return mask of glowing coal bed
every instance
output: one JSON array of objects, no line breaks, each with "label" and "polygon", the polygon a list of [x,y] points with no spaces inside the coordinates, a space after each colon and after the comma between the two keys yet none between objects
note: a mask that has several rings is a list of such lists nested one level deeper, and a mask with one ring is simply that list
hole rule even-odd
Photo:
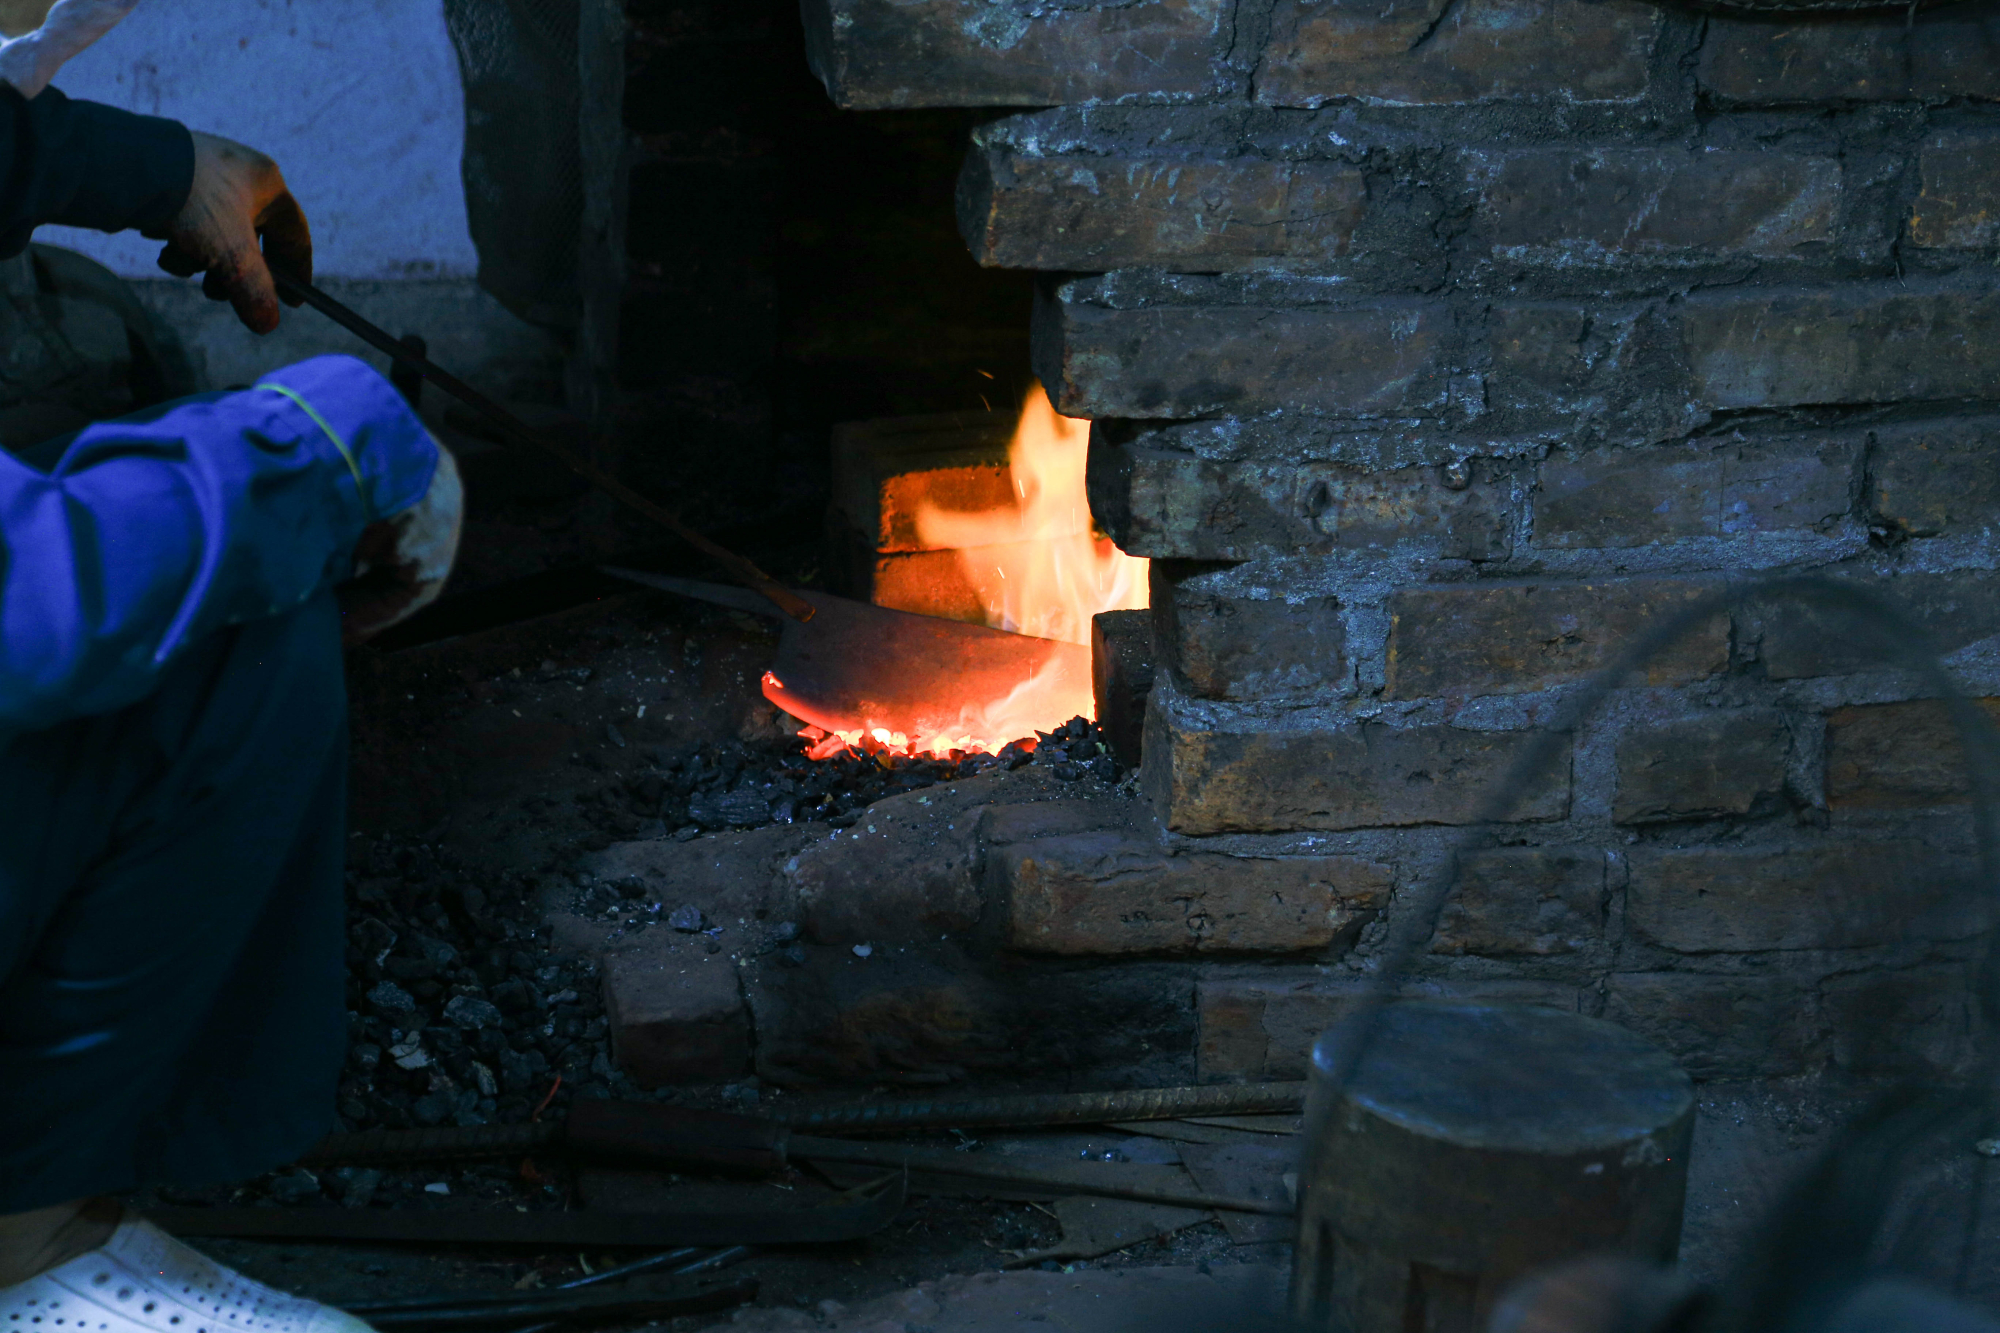
[{"label": "glowing coal bed", "polygon": [[[977,768],[1016,759],[1061,728],[1064,732],[1094,716],[1090,647],[1093,617],[1102,612],[1147,608],[1149,561],[1126,555],[1094,527],[1085,487],[1091,423],[1058,414],[1039,383],[1027,393],[997,477],[1003,501],[960,511],[937,502],[942,497],[963,499],[952,469],[904,475],[895,503],[911,510],[920,545],[956,561],[962,585],[974,592],[977,610],[898,599],[880,631],[868,620],[859,632],[820,631],[830,643],[837,640],[839,672],[779,669],[763,674],[765,698],[801,723],[808,758],[825,761],[847,754],[882,764],[886,755]],[[819,618],[855,618],[855,607],[826,603]],[[985,627],[969,632],[960,621]]]},{"label": "glowing coal bed", "polygon": [[674,753],[650,751],[651,767],[632,793],[634,807],[662,820],[651,833],[690,839],[704,832],[819,820],[842,826],[853,821],[866,806],[886,797],[1003,768],[1043,765],[1057,780],[1116,782],[1124,775],[1097,724],[1078,716],[1065,725],[1007,745],[996,752],[947,756],[902,752],[868,736],[817,759],[809,758],[806,737],[768,746],[731,742]]}]

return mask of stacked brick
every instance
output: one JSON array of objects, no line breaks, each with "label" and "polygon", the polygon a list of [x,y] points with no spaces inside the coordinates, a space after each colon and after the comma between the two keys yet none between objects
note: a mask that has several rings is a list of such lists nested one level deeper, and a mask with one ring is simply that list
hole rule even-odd
[{"label": "stacked brick", "polygon": [[[1382,7],[1323,0],[807,0],[814,67],[844,107],[1024,106],[976,132],[960,184],[960,225],[980,263],[1042,270],[1033,359],[1059,410],[1092,419],[1091,508],[1125,551],[1153,558],[1158,674],[1145,717],[1143,792],[1158,820],[1142,851],[1250,914],[1203,937],[1197,1064],[1203,1078],[1296,1077],[1309,1039],[1365,982],[1382,936],[1537,730],[1640,630],[1732,580],[1781,570],[1833,573],[1889,595],[1932,632],[1975,694],[2000,696],[2000,2],[1971,0],[1914,16],[1829,23],[1711,18],[1629,0],[1430,0]],[[1982,934],[1965,774],[1941,709],[1912,676],[1883,668],[1852,628],[1779,606],[1713,617],[1626,683],[1516,802],[1504,846],[1472,859],[1414,987],[1535,999],[1611,1016],[1661,1040],[1702,1077],[1957,1069],[1981,1036],[1971,977]],[[1166,951],[1144,931],[1102,925],[1158,918],[1158,905],[1086,910],[1124,880],[1036,864],[1015,948],[1114,958]],[[1293,879],[1331,894],[1325,911],[1298,912]]]}]

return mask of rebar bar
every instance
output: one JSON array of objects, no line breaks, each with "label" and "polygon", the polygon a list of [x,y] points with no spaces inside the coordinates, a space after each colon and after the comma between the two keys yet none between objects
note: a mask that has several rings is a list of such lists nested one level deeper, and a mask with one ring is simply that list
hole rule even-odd
[{"label": "rebar bar", "polygon": [[[1175,1119],[1197,1116],[1296,1113],[1302,1108],[1306,1083],[1287,1082],[1172,1088],[1095,1093],[1006,1095],[968,1099],[918,1099],[779,1109],[771,1118],[793,1130],[827,1134],[870,1134],[926,1129],[1033,1128]],[[560,1123],[407,1129],[331,1135],[300,1160],[304,1165],[379,1164],[520,1155],[557,1145],[564,1134]]]},{"label": "rebar bar", "polygon": [[1306,1083],[1286,1082],[1170,1088],[1096,1093],[1007,1095],[970,1099],[927,1099],[841,1105],[780,1111],[777,1116],[794,1131],[818,1133],[853,1133],[930,1128],[1030,1128],[1174,1119],[1196,1116],[1297,1113],[1303,1107]]}]

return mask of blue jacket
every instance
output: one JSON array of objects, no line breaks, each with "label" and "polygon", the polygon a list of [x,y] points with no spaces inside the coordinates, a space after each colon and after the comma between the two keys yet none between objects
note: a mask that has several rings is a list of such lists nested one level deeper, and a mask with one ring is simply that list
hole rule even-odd
[{"label": "blue jacket", "polygon": [[[392,385],[355,358],[328,355],[277,371],[246,392],[204,395],[89,427],[74,437],[47,471],[0,451],[0,737],[114,709],[147,696],[175,654],[220,627],[286,611],[348,575],[363,526],[416,504],[429,486],[438,448]],[[9,88],[0,93],[0,256],[18,254],[37,224],[55,222],[109,229],[160,227],[183,206],[192,174],[192,144],[184,127],[65,98],[53,88],[27,103]]]}]

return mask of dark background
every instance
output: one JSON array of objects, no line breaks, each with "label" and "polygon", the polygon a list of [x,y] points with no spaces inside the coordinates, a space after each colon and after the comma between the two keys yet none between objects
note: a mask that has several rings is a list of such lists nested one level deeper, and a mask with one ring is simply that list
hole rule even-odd
[{"label": "dark background", "polygon": [[827,495],[827,436],[837,421],[992,406],[1011,413],[1026,385],[1030,274],[980,269],[960,241],[952,211],[956,178],[971,128],[998,113],[960,110],[856,113],[836,110],[806,66],[802,29],[793,0],[648,0],[630,4],[625,122],[635,151],[629,191],[628,262],[618,373],[621,455],[629,477],[651,494],[693,493],[719,522],[783,515],[817,523]]},{"label": "dark background", "polygon": [[[897,415],[989,408],[1012,417],[1027,386],[1031,274],[980,269],[959,237],[954,214],[955,185],[971,129],[1005,110],[837,111],[807,66],[796,0],[628,0],[622,97],[626,251],[609,406],[589,432],[589,448],[637,488],[788,583],[824,584],[823,514],[830,494],[829,437],[836,423]],[[586,184],[577,127],[608,111],[578,76],[578,0],[448,0],[447,13],[468,96],[465,190],[483,285],[519,316],[573,337],[588,279],[578,253]],[[476,446],[468,465],[469,515],[459,565],[444,601],[378,641],[390,650],[571,606],[620,588],[595,570],[605,560],[713,579],[721,572],[668,536],[533,455]]]}]

